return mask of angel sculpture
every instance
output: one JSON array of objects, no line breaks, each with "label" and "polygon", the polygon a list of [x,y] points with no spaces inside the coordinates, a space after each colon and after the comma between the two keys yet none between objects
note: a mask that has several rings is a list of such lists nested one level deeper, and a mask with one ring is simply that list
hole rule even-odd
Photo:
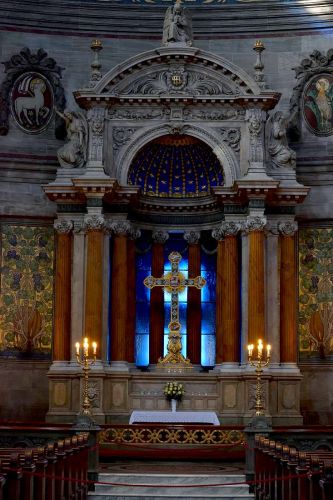
[{"label": "angel sculpture", "polygon": [[68,142],[57,151],[57,154],[60,165],[64,168],[73,168],[82,167],[86,160],[87,138],[87,132],[86,121],[81,113],[65,110],[63,114],[56,109],[56,113],[65,120]]},{"label": "angel sculpture", "polygon": [[272,168],[280,168],[295,169],[296,165],[296,153],[289,147],[286,133],[287,121],[281,112],[277,111],[271,119],[271,127],[269,135],[269,139],[268,150],[271,158]]},{"label": "angel sculpture", "polygon": [[167,9],[164,21],[163,30],[162,44],[177,43],[182,43],[191,46],[192,44],[192,24],[190,14],[182,6],[179,0],[175,4]]}]

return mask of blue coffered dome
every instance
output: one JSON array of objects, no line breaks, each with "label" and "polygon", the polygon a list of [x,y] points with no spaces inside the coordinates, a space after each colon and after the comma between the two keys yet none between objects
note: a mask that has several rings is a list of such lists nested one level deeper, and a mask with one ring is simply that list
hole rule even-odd
[{"label": "blue coffered dome", "polygon": [[210,195],[212,187],[223,185],[223,171],[219,161],[209,146],[198,139],[184,135],[163,136],[145,145],[136,155],[129,170],[128,179],[129,184],[141,187],[143,194],[150,196],[177,198],[197,197]]}]

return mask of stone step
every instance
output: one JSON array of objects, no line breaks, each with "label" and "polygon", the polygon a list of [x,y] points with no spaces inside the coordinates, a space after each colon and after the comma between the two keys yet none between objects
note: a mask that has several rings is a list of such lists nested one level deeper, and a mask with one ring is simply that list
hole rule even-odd
[{"label": "stone step", "polygon": [[[253,495],[249,493],[249,486],[246,484],[231,484],[234,483],[245,483],[245,476],[238,474],[227,475],[207,474],[200,475],[188,474],[130,474],[122,473],[116,474],[104,473],[99,475],[99,481],[116,484],[114,486],[105,484],[97,484],[94,492],[89,493],[90,500],[142,500],[146,499],[153,500],[161,499],[165,500],[178,498],[195,499],[193,500],[214,498],[216,500],[222,499],[227,500],[236,500],[240,499],[249,500],[254,499]],[[173,485],[180,485],[176,488],[168,488]],[[209,485],[221,484],[224,486],[211,486]]]}]

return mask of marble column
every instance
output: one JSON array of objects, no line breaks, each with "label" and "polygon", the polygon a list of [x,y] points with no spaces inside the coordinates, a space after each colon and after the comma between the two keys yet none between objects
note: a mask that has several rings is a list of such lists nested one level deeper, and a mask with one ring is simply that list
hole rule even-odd
[{"label": "marble column", "polygon": [[255,343],[260,337],[263,341],[265,337],[265,274],[264,251],[265,235],[263,231],[267,220],[263,217],[254,217],[248,219],[245,226],[248,233],[249,262],[248,277],[248,343]]},{"label": "marble column", "polygon": [[87,234],[86,239],[86,275],[85,298],[85,337],[88,337],[90,341],[96,341],[98,346],[97,354],[97,358],[101,359],[102,333],[103,294],[103,257],[104,235],[105,221],[103,215],[88,215],[84,221],[84,226]]},{"label": "marble column", "polygon": [[240,304],[239,281],[239,253],[237,235],[240,229],[240,225],[234,222],[223,222],[219,228],[213,231],[213,237],[218,240],[217,259],[216,294],[216,363],[239,363],[240,359]]},{"label": "marble column", "polygon": [[291,363],[296,364],[297,360],[297,280],[296,246],[295,235],[297,228],[297,224],[293,221],[287,221],[278,223],[278,229],[280,233],[280,248],[281,256],[280,279],[280,363]]},{"label": "marble column", "polygon": [[[201,364],[201,359],[201,290],[197,289],[193,287],[189,287],[187,293],[187,356],[193,364]],[[199,242],[200,238],[200,232],[192,231],[184,232],[184,238],[188,244],[188,278],[195,278],[201,274],[201,265],[200,246]]]},{"label": "marble column", "polygon": [[128,270],[127,279],[128,287],[127,298],[128,302],[127,309],[128,313],[127,314],[127,348],[126,361],[129,363],[135,363],[135,343],[136,321],[136,254],[135,241],[140,235],[140,231],[132,229],[129,234],[129,237],[127,241],[127,262]]},{"label": "marble column", "polygon": [[[165,317],[164,308],[164,293],[162,287],[156,287],[150,290],[150,320],[149,343],[149,359],[151,364],[157,363],[158,359],[163,356],[164,324]],[[152,248],[152,276],[161,277],[164,273],[164,245],[169,237],[168,233],[164,231],[153,231],[152,236],[153,241]]]},{"label": "marble column", "polygon": [[111,363],[116,362],[126,363],[128,355],[127,344],[128,340],[126,336],[128,329],[127,323],[128,321],[128,237],[131,227],[129,222],[120,220],[111,224],[111,228],[113,232],[113,250],[112,269],[111,302]]},{"label": "marble column", "polygon": [[71,278],[72,256],[72,234],[73,222],[65,220],[57,220],[54,225],[56,232],[56,260],[54,312],[54,328],[53,351],[53,361],[69,361],[71,353],[71,339],[70,335],[71,329]]}]

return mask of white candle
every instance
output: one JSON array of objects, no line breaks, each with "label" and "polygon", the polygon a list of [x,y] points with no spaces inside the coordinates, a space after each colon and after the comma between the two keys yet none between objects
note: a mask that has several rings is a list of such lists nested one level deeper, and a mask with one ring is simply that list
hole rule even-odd
[{"label": "white candle", "polygon": [[97,349],[97,343],[95,342],[92,343],[93,350],[93,354],[96,355]]},{"label": "white candle", "polygon": [[252,357],[253,350],[254,346],[253,344],[249,344],[248,347],[248,353],[249,357]]},{"label": "white candle", "polygon": [[258,353],[260,357],[262,354],[263,348],[263,344],[261,339],[259,339],[258,342]]},{"label": "white candle", "polygon": [[267,357],[269,358],[270,357],[271,345],[267,344]]},{"label": "white candle", "polygon": [[77,341],[75,345],[76,349],[76,354],[79,355],[80,353],[80,343],[78,342]]},{"label": "white candle", "polygon": [[88,338],[84,338],[83,346],[84,348],[84,354],[87,355],[88,355],[88,349],[89,345],[88,342]]}]

